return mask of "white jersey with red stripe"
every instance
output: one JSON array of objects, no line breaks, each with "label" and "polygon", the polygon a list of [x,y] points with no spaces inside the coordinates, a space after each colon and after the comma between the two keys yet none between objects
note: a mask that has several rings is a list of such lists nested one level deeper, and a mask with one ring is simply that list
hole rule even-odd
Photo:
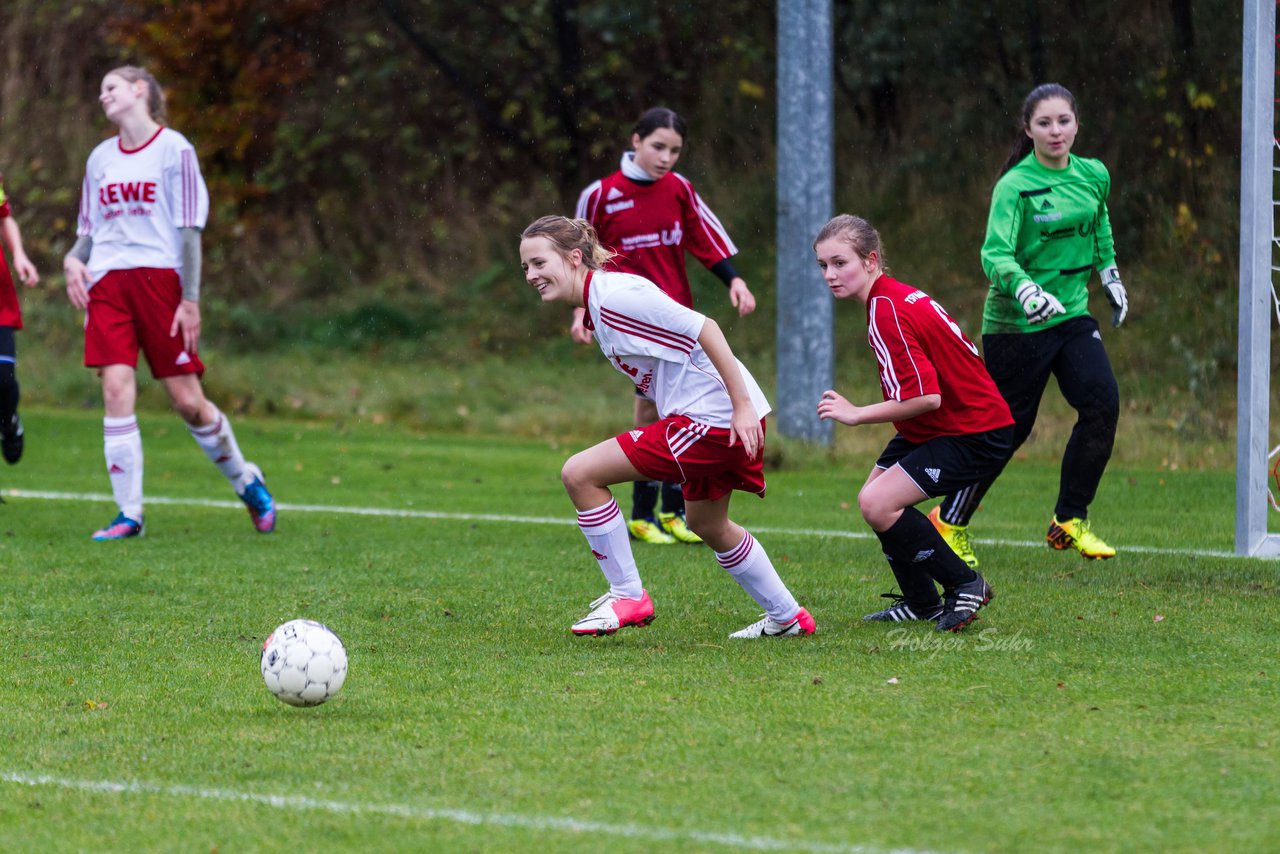
[{"label": "white jersey with red stripe", "polygon": [[139,148],[127,150],[118,136],[100,143],[89,156],[82,191],[77,234],[93,238],[88,268],[92,285],[109,271],[140,268],[182,269],[180,228],[204,228],[209,213],[209,197],[192,144],[179,132],[163,127]]},{"label": "white jersey with red stripe", "polygon": [[[623,273],[589,272],[584,292],[587,314],[585,321],[604,354],[619,372],[627,376],[642,395],[655,402],[661,418],[680,414],[710,427],[729,428],[732,420],[733,408],[722,378],[698,342],[706,317],[677,302],[644,277]],[[757,416],[762,418],[771,411],[771,405],[746,367],[737,363]]]}]

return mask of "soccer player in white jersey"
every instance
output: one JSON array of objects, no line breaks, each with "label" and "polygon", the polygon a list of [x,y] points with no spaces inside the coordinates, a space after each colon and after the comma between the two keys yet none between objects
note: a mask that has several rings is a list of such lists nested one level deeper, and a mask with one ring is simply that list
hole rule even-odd
[{"label": "soccer player in white jersey", "polygon": [[571,457],[562,468],[562,480],[577,511],[578,524],[610,587],[570,629],[575,635],[610,635],[625,626],[645,626],[654,619],[654,606],[634,561],[626,522],[608,487],[644,478],[683,484],[688,525],[715,551],[718,562],[765,612],[760,620],[729,636],[747,638],[807,635],[817,631],[813,617],[801,607],[780,578],[763,547],[746,530],[729,519],[728,506],[733,489],[764,495],[762,456],[768,402],[751,375],[736,358],[716,322],[678,303],[643,276],[603,271],[610,256],[588,221],[548,215],[529,225],[522,234],[520,255],[527,282],[537,290],[543,302],[562,302],[585,309],[585,321],[608,360],[657,406],[660,420],[605,441]]},{"label": "soccer player in white jersey", "polygon": [[197,354],[201,329],[200,309],[201,233],[208,215],[209,198],[192,145],[179,133],[165,126],[164,91],[145,69],[127,66],[110,71],[102,81],[99,99],[107,118],[118,127],[120,133],[97,146],[89,157],[83,184],[76,243],[63,261],[68,297],[75,308],[85,311],[85,365],[99,370],[104,398],[104,453],[119,515],[92,536],[96,540],[118,540],[143,534],[143,455],[135,408],[137,393],[136,367],[139,348],[196,442],[243,499],[257,531],[273,532],[277,513],[259,467],[243,458],[228,418],[204,395],[200,379],[205,369]]}]

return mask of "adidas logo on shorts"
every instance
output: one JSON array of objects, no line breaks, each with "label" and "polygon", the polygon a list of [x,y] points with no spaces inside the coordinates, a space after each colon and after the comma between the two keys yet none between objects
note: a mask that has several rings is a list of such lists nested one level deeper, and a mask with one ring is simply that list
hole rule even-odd
[{"label": "adidas logo on shorts", "polygon": [[191,358],[188,353],[184,349],[177,357],[174,364],[180,366],[190,364]]},{"label": "adidas logo on shorts", "polygon": [[927,475],[932,479],[934,483],[938,482],[942,471],[938,468],[925,468],[924,470]]},{"label": "adidas logo on shorts", "polygon": [[638,429],[634,429],[628,432],[633,441],[638,442],[643,435],[642,431]]}]

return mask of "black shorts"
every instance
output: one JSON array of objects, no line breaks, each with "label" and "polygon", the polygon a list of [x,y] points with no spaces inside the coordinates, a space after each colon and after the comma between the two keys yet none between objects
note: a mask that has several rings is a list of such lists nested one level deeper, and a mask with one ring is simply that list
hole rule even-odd
[{"label": "black shorts", "polygon": [[981,433],[938,437],[921,444],[910,442],[898,434],[889,442],[876,463],[876,468],[887,469],[897,464],[927,497],[935,497],[949,494],[998,474],[1013,451],[1014,429],[1012,425]]}]

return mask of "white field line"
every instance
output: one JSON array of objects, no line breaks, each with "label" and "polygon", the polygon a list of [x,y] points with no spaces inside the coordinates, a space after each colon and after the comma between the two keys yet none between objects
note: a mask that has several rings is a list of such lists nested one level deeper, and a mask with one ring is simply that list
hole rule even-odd
[{"label": "white field line", "polygon": [[[290,503],[276,504],[278,510],[290,512],[319,513],[478,522],[499,522],[519,524],[574,526],[576,522],[568,513],[563,517],[547,517],[495,514],[460,513],[421,510]],[[106,494],[45,491],[18,489],[0,490],[0,496],[42,500],[114,503],[113,496]],[[751,530],[756,533],[790,536],[848,539],[870,539],[874,536],[866,531],[853,531],[753,526]],[[1164,547],[1124,544],[1121,551],[1156,555],[1225,558],[1240,557],[1229,551]],[[146,501],[151,504],[243,509],[241,502],[229,500],[147,496]],[[1005,540],[974,537],[972,541],[978,544],[1038,549],[1046,549],[1044,541]]]},{"label": "white field line", "polygon": [[569,818],[413,806],[408,804],[350,802],[291,795],[279,795],[177,784],[160,784],[137,781],[81,780],[0,771],[0,782],[31,787],[47,787],[99,794],[142,795],[255,804],[292,812],[321,812],[353,816],[386,816],[412,820],[602,835],[659,843],[718,845],[738,850],[811,852],[815,854],[928,854],[917,849],[885,849],[860,845],[835,844],[707,831],[587,821]]}]

